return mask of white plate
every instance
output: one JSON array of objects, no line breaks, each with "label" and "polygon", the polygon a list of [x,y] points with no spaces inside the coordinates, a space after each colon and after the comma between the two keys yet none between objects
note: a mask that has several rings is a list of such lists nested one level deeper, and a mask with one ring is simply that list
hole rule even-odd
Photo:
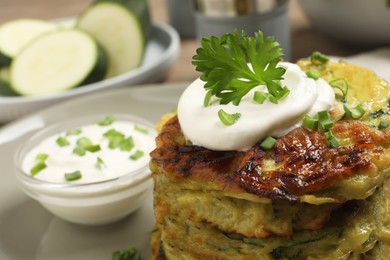
[{"label": "white plate", "polygon": [[32,259],[43,260],[49,259],[64,260],[92,259],[96,260],[111,259],[113,251],[125,249],[131,244],[139,249],[146,260],[150,255],[150,234],[153,228],[152,192],[143,206],[137,211],[125,219],[116,223],[104,226],[92,227],[71,224],[55,217],[47,211],[39,204],[28,197],[20,190],[15,178],[13,168],[13,158],[16,147],[28,137],[46,125],[69,118],[76,114],[83,115],[94,113],[128,113],[136,115],[156,123],[162,115],[175,109],[180,95],[188,84],[180,83],[181,84],[144,85],[101,92],[67,101],[18,120],[0,128],[0,259],[5,260],[9,259],[16,260]]},{"label": "white plate", "polygon": [[125,86],[157,82],[162,80],[177,57],[180,49],[180,39],[177,32],[168,24],[160,23],[155,23],[151,26],[150,37],[147,46],[144,59],[142,66],[136,69],[118,76],[70,90],[63,93],[51,95],[35,97],[0,97],[0,123],[5,123],[37,110],[70,98],[106,89],[110,89]]}]

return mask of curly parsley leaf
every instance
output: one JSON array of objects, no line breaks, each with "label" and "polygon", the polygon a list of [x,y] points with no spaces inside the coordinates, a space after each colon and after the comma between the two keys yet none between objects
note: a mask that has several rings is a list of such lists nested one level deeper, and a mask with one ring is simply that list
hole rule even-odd
[{"label": "curly parsley leaf", "polygon": [[196,70],[202,73],[201,78],[205,83],[204,88],[213,95],[220,99],[220,104],[227,104],[231,102],[235,105],[238,105],[243,97],[252,89],[259,85],[266,85],[269,95],[268,99],[278,100],[286,96],[281,94],[286,92],[280,83],[286,70],[284,67],[276,67],[281,60],[280,56],[283,55],[283,51],[273,37],[264,37],[261,31],[255,33],[254,37],[250,37],[243,31],[240,36],[236,30],[231,34],[225,34],[220,38],[213,36],[209,38],[203,38],[201,42],[202,47],[197,49],[196,53],[193,57],[192,64],[196,66]]}]

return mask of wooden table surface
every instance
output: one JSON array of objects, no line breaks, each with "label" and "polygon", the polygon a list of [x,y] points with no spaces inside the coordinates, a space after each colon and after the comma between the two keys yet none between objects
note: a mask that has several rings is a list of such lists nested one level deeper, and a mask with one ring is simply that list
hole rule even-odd
[{"label": "wooden table surface", "polygon": [[[316,50],[332,55],[347,56],[363,51],[357,47],[345,45],[318,32],[310,23],[304,15],[299,5],[298,0],[291,0],[289,14],[291,33],[291,51],[293,61],[303,57],[306,57]],[[52,19],[62,17],[76,16],[90,4],[93,0],[0,0],[0,23],[6,21],[13,19],[27,17],[33,18]],[[198,75],[191,63],[192,58],[198,45],[195,39],[181,39],[181,48],[179,56],[177,60],[170,70],[164,82],[186,82],[194,80]],[[166,4],[166,0],[148,0],[152,20],[169,23],[169,17]]]}]

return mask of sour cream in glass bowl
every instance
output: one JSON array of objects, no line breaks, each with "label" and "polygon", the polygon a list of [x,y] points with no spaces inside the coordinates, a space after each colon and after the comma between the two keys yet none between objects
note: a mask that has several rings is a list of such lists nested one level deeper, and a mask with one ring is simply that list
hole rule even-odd
[{"label": "sour cream in glass bowl", "polygon": [[149,153],[154,149],[156,133],[151,123],[135,116],[121,114],[111,115],[104,115],[100,114],[81,117],[76,117],[70,120],[55,124],[40,131],[20,146],[15,154],[15,163],[16,175],[25,193],[42,204],[47,209],[55,215],[70,222],[88,225],[97,225],[109,223],[125,217],[138,208],[149,193],[152,186],[151,174],[149,170]]}]

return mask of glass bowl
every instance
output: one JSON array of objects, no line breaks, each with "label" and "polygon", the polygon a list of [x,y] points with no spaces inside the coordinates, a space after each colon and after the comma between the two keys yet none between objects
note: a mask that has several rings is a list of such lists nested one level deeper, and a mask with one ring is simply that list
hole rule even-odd
[{"label": "glass bowl", "polygon": [[[79,181],[71,181],[55,182],[51,180],[39,179],[31,174],[23,165],[25,160],[30,152],[45,140],[52,136],[56,136],[69,130],[93,124],[107,115],[99,114],[73,118],[47,127],[38,132],[30,138],[17,149],[14,159],[15,173],[23,191],[29,196],[41,203],[44,207],[55,215],[70,222],[87,225],[96,225],[105,224],[116,221],[123,218],[139,208],[146,197],[151,190],[152,184],[151,173],[149,169],[149,153],[154,147],[154,140],[156,133],[152,124],[145,120],[131,115],[119,114],[114,114],[115,121],[128,122],[147,131],[143,133],[147,137],[141,142],[137,142],[137,149],[144,148],[144,155],[142,159],[135,168],[125,169],[123,174],[112,178],[98,179],[94,181],[83,182]],[[110,125],[104,126],[107,130],[111,129]],[[48,155],[55,157],[56,153],[53,152]]]}]

